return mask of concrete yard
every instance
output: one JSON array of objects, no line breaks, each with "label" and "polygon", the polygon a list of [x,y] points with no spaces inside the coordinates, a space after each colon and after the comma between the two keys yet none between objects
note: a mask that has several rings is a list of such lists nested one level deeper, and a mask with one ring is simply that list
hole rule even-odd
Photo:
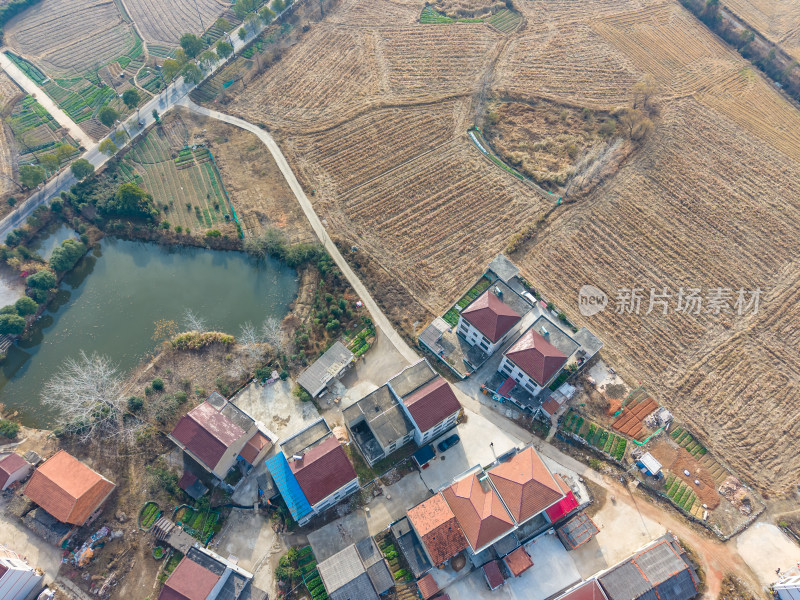
[{"label": "concrete yard", "polygon": [[1,501],[0,506],[0,543],[12,550],[24,559],[33,567],[41,568],[45,574],[45,584],[52,583],[61,565],[62,551],[59,547],[49,544],[35,535],[26,528],[14,517],[7,515],[6,510],[6,501]]},{"label": "concrete yard", "polygon": [[[581,575],[585,579],[596,573],[629,557],[633,552],[664,534],[666,530],[661,524],[640,514],[628,504],[617,501],[613,501],[609,498],[592,518],[599,530],[598,534],[588,542],[570,553]],[[635,501],[642,502],[641,498]]]},{"label": "concrete yard", "polygon": [[446,588],[446,592],[454,599],[461,598],[495,600],[544,600],[582,580],[572,555],[567,552],[557,536],[545,533],[524,546],[532,558],[534,566],[516,578],[507,579],[503,586],[494,591],[490,591],[484,577],[482,569],[477,569],[465,577],[457,580]]},{"label": "concrete yard", "polygon": [[434,448],[441,441],[454,433],[458,434],[461,439],[460,443],[443,453],[436,450],[437,456],[430,462],[430,466],[422,472],[422,478],[429,489],[436,491],[449,484],[459,475],[471,467],[478,465],[488,465],[501,455],[515,447],[520,447],[524,445],[523,441],[496,426],[484,417],[465,408],[466,422],[459,424],[455,429],[447,432],[433,442]]},{"label": "concrete yard", "polygon": [[279,442],[320,418],[319,413],[311,402],[303,402],[291,393],[295,384],[290,380],[277,382],[263,386],[252,383],[246,387],[232,399],[233,403],[278,436]]},{"label": "concrete yard", "polygon": [[238,565],[254,574],[254,582],[257,587],[268,592],[271,598],[276,596],[277,590],[274,574],[274,569],[280,556],[287,550],[281,539],[273,530],[269,521],[261,514],[251,510],[233,509],[222,530],[212,543],[211,549],[224,557],[235,556],[238,560]]},{"label": "concrete yard", "polygon": [[394,484],[383,488],[383,495],[373,498],[367,506],[369,512],[360,508],[310,533],[308,538],[318,561],[322,561],[348,546],[366,537],[374,535],[384,530],[393,522],[403,517],[407,509],[428,498],[430,493],[415,471]]},{"label": "concrete yard", "polygon": [[786,536],[778,527],[769,523],[758,522],[739,535],[736,539],[736,549],[756,576],[762,586],[766,587],[774,583],[778,577],[775,571],[778,567],[784,572],[800,563],[800,547]]}]

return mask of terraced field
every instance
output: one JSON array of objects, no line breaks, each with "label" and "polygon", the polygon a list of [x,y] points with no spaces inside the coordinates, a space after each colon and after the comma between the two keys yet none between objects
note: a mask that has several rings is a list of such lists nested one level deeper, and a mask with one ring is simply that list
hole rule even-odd
[{"label": "terraced field", "polygon": [[739,17],[743,19],[768,39],[781,47],[795,59],[800,61],[800,4],[791,0],[726,0],[722,3]]}]

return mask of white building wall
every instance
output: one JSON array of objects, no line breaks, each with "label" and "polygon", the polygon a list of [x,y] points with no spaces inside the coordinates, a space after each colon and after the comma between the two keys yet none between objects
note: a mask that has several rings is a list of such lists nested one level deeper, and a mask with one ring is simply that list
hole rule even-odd
[{"label": "white building wall", "polygon": [[5,600],[25,600],[30,593],[41,584],[43,577],[23,561],[19,559],[9,558],[1,558],[0,562],[8,569],[0,579],[0,599]]},{"label": "white building wall", "polygon": [[[4,487],[2,487],[2,490],[5,490],[13,484],[23,479],[29,475],[33,467],[29,465],[25,468],[23,468],[18,471],[10,476]],[[0,600],[3,600],[1,595]]]},{"label": "white building wall", "polygon": [[498,369],[499,372],[508,377],[512,377],[517,383],[523,385],[529,393],[536,395],[543,389],[523,371],[517,366],[506,356],[504,356]]},{"label": "white building wall", "polygon": [[420,446],[427,444],[432,440],[438,437],[448,430],[456,425],[459,412],[457,411],[438,424],[433,428],[423,433],[416,429],[415,430],[415,442]]},{"label": "white building wall", "polygon": [[312,506],[313,512],[308,515],[299,521],[299,525],[304,525],[314,516],[323,512],[343,499],[360,489],[358,478],[356,477],[333,493]]},{"label": "white building wall", "polygon": [[513,327],[502,337],[495,343],[493,343],[470,323],[460,315],[457,332],[463,336],[467,342],[474,346],[476,345],[489,355],[492,355],[505,341],[514,329]]}]

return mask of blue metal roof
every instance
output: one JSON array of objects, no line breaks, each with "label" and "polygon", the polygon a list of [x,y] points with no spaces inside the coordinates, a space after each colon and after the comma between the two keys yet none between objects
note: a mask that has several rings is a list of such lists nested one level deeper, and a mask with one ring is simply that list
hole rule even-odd
[{"label": "blue metal roof", "polygon": [[427,444],[429,445],[424,446],[415,452],[412,456],[416,462],[419,467],[424,465],[434,458],[435,452],[431,444]]},{"label": "blue metal roof", "polygon": [[293,518],[297,521],[312,512],[312,508],[305,496],[289,466],[288,462],[282,452],[278,452],[275,456],[266,461],[266,465],[271,475],[290,511]]}]

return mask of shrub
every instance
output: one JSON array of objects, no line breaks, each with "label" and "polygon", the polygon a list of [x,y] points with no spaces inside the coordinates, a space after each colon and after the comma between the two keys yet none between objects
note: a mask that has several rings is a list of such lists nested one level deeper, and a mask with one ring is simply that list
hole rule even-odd
[{"label": "shrub", "polygon": [[0,419],[0,436],[4,437],[8,439],[15,439],[17,436],[20,428],[19,424],[5,419]]},{"label": "shrub", "polygon": [[54,288],[56,285],[56,276],[50,271],[46,270],[42,270],[28,277],[26,282],[29,287],[45,291]]},{"label": "shrub", "polygon": [[5,335],[18,335],[23,333],[25,329],[26,323],[25,319],[18,315],[6,314],[2,314],[0,317],[0,334]]},{"label": "shrub", "polygon": [[164,388],[164,383],[162,379],[160,378],[155,378],[152,382],[152,388],[156,391],[162,391]]},{"label": "shrub", "polygon": [[140,397],[136,396],[132,396],[128,398],[127,405],[129,411],[133,412],[137,412],[143,407],[144,403],[144,399]]},{"label": "shrub", "polygon": [[305,389],[298,385],[293,390],[294,395],[299,399],[304,402],[308,402],[312,400],[311,396]]},{"label": "shrub", "polygon": [[211,238],[217,238],[222,236],[220,235],[222,235],[220,231],[216,229],[211,229],[213,230],[207,230],[205,236]]}]

